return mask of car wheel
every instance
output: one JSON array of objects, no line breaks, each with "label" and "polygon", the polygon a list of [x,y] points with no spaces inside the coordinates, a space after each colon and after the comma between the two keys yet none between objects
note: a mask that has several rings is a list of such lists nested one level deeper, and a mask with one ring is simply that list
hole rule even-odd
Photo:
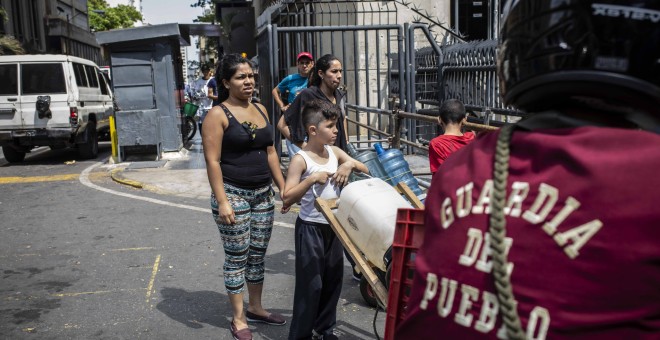
[{"label": "car wheel", "polygon": [[78,144],[78,154],[80,158],[85,159],[89,159],[96,158],[98,154],[98,137],[95,124],[88,124],[85,131],[86,137],[86,142],[84,143]]},{"label": "car wheel", "polygon": [[7,161],[11,163],[15,163],[22,162],[27,154],[25,152],[19,151],[14,148],[10,146],[2,146],[4,157]]}]

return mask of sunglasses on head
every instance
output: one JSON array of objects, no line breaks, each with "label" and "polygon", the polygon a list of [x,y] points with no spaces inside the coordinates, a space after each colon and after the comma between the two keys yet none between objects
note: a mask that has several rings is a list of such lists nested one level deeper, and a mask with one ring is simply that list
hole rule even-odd
[{"label": "sunglasses on head", "polygon": [[253,123],[248,121],[245,121],[241,124],[248,134],[250,138],[250,141],[254,141],[256,137],[256,131],[258,127],[257,125]]}]

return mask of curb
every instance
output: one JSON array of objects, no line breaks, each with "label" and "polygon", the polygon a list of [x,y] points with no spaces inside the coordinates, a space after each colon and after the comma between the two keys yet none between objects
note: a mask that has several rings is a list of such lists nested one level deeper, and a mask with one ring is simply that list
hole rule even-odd
[{"label": "curb", "polygon": [[144,188],[144,184],[140,182],[128,179],[122,175],[123,171],[123,169],[113,169],[111,172],[111,176],[112,180],[118,183],[130,186],[136,188],[140,189]]}]

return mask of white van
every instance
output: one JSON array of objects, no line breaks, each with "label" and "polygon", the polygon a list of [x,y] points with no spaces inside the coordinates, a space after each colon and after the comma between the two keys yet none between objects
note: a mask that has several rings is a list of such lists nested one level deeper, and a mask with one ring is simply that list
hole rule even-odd
[{"label": "white van", "polygon": [[6,160],[10,162],[22,162],[27,152],[38,146],[48,146],[53,149],[67,147],[76,147],[81,158],[95,158],[98,153],[98,140],[99,132],[105,134],[109,128],[108,119],[114,112],[112,95],[108,81],[96,64],[88,60],[72,56],[60,55],[17,55],[15,56],[0,56],[0,143]]}]

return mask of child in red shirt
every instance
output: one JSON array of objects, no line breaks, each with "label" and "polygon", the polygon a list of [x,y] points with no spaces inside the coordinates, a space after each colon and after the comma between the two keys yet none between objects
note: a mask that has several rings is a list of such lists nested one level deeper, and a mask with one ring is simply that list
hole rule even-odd
[{"label": "child in red shirt", "polygon": [[429,147],[429,159],[431,172],[434,174],[450,154],[456,151],[475,139],[475,134],[471,132],[462,133],[462,128],[467,119],[465,108],[462,102],[456,99],[450,99],[443,102],[440,108],[440,114],[437,120],[445,133],[431,140]]}]

